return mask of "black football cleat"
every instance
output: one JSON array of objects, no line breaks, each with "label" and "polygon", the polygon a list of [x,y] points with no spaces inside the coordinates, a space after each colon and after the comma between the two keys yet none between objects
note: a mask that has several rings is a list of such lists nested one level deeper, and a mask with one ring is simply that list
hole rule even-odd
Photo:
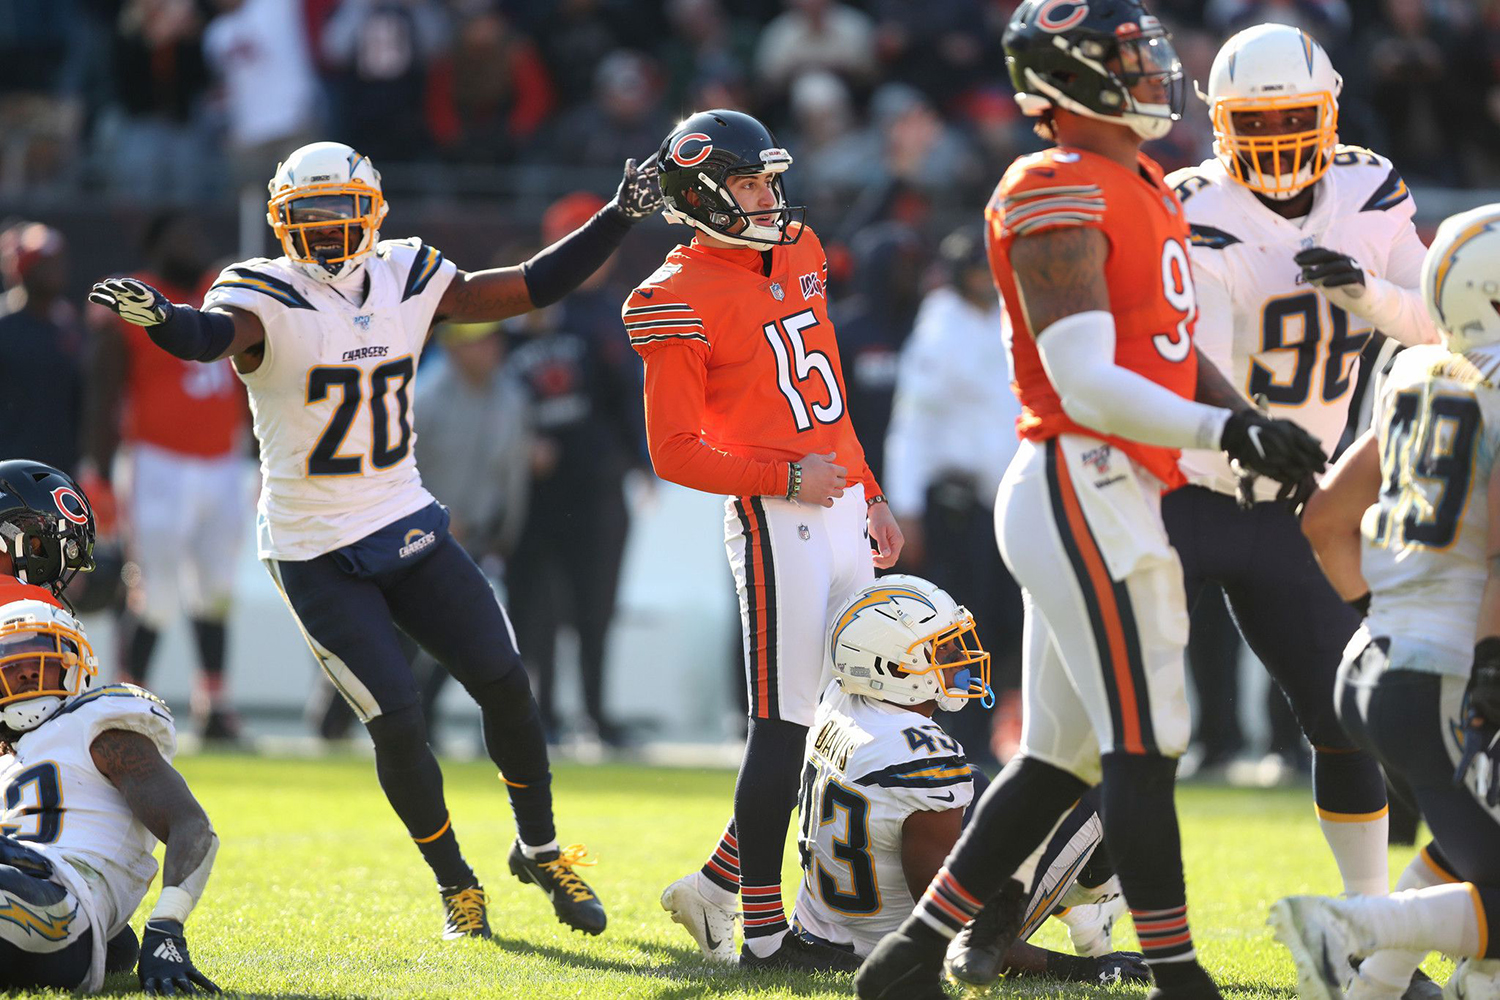
[{"label": "black football cleat", "polygon": [[548,897],[560,922],[586,934],[598,935],[606,928],[607,919],[603,906],[595,893],[574,870],[575,866],[596,864],[586,859],[586,849],[579,843],[562,849],[545,852],[533,859],[526,856],[517,840],[509,856],[509,866],[513,875],[522,882],[537,885]]},{"label": "black football cleat", "polygon": [[946,1000],[947,995],[940,982],[944,961],[944,942],[914,939],[899,929],[884,937],[865,959],[854,979],[856,995],[863,1000]]},{"label": "black football cleat", "polygon": [[1222,995],[1213,980],[1195,961],[1190,968],[1172,976],[1169,984],[1158,983],[1147,995],[1146,1000],[1223,1000]]},{"label": "black football cleat", "polygon": [[742,969],[756,971],[763,970],[809,972],[855,972],[862,962],[856,954],[824,943],[808,941],[789,931],[783,937],[780,947],[768,957],[758,957],[746,946],[742,947],[739,964]]},{"label": "black football cleat", "polygon": [[999,978],[1005,966],[1005,957],[1019,934],[1025,917],[1024,891],[1019,883],[1011,878],[1000,891],[985,904],[978,915],[963,928],[948,946],[944,967],[950,979],[960,986],[977,987],[987,986]]},{"label": "black football cleat", "polygon": [[445,924],[442,936],[445,941],[469,937],[485,939],[492,937],[487,918],[487,896],[479,883],[470,886],[440,891],[445,913]]}]

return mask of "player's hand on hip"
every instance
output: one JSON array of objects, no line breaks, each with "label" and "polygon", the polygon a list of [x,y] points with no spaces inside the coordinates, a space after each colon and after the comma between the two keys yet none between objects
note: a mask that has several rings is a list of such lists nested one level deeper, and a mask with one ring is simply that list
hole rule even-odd
[{"label": "player's hand on hip", "polygon": [[194,966],[189,955],[182,924],[173,920],[155,919],[147,921],[142,935],[140,957],[137,972],[143,991],[149,995],[177,995],[218,994],[222,991]]},{"label": "player's hand on hip", "polygon": [[657,155],[653,153],[651,157],[638,165],[634,159],[627,159],[621,183],[614,200],[616,206],[630,221],[638,221],[656,213],[660,208],[663,201],[658,178]]},{"label": "player's hand on hip", "polygon": [[831,508],[834,500],[843,496],[846,485],[847,468],[835,463],[836,452],[824,454],[809,454],[800,459],[797,464],[801,467],[801,486],[795,499]]},{"label": "player's hand on hip", "polygon": [[1308,284],[1321,289],[1338,288],[1342,293],[1355,297],[1363,295],[1365,283],[1365,271],[1350,255],[1322,247],[1311,247],[1294,254],[1294,262],[1301,267],[1301,277]]},{"label": "player's hand on hip", "polygon": [[165,322],[171,315],[173,306],[161,293],[151,286],[133,278],[111,278],[94,284],[88,295],[89,301],[111,310],[127,322],[144,327],[159,325]]},{"label": "player's hand on hip", "polygon": [[1299,483],[1309,476],[1326,469],[1326,458],[1319,441],[1291,420],[1270,418],[1255,410],[1247,409],[1234,412],[1225,424],[1220,444],[1221,448],[1246,471],[1272,478],[1281,483]]},{"label": "player's hand on hip", "polygon": [[905,540],[903,533],[887,503],[882,501],[869,506],[867,518],[870,538],[875,542],[877,549],[873,557],[873,563],[877,568],[888,569],[894,566],[900,557]]}]

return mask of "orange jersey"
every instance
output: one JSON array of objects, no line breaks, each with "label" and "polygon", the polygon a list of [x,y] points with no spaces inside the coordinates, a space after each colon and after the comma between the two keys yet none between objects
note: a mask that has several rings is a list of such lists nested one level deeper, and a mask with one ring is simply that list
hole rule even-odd
[{"label": "orange jersey", "polygon": [[0,605],[26,600],[37,600],[60,608],[64,606],[50,589],[25,583],[18,578],[8,574],[0,574]]},{"label": "orange jersey", "polygon": [[[227,359],[207,364],[179,359],[156,346],[143,328],[120,321],[119,326],[127,352],[127,380],[123,399],[121,438],[127,442],[145,442],[172,452],[206,458],[228,455],[239,443],[248,412],[244,389]],[[203,288],[195,293],[168,285],[154,275],[142,274],[134,276],[158,289],[168,300],[197,306],[201,304]]]},{"label": "orange jersey", "polygon": [[632,346],[646,361],[645,393],[648,446],[658,476],[706,492],[740,496],[785,494],[789,463],[811,453],[836,453],[835,462],[847,468],[847,481],[864,483],[867,500],[880,493],[851,424],[835,332],[827,314],[825,252],[812,229],[804,229],[798,243],[771,249],[768,275],[762,251],[749,248],[709,248],[697,242],[673,249],[661,267],[630,294],[621,312]]},{"label": "orange jersey", "polygon": [[1191,343],[1196,307],[1187,253],[1190,231],[1175,193],[1164,184],[1162,169],[1146,155],[1138,154],[1138,169],[1132,171],[1103,156],[1079,150],[1056,148],[1019,159],[1008,169],[986,209],[988,248],[992,271],[1013,328],[1012,357],[1015,389],[1024,409],[1016,424],[1021,438],[1041,441],[1068,432],[1104,439],[1121,449],[1171,488],[1186,482],[1176,463],[1180,451],[1118,439],[1078,425],[1067,416],[1041,362],[1033,331],[1028,325],[1009,261],[1013,239],[1067,226],[1091,227],[1103,231],[1110,245],[1104,269],[1116,331],[1115,363],[1190,399],[1197,386],[1197,356]]}]

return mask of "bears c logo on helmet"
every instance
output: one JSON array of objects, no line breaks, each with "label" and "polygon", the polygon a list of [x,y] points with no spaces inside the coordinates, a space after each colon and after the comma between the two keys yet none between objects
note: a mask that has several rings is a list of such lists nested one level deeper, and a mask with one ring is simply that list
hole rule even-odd
[{"label": "bears c logo on helmet", "polygon": [[1077,0],[1047,0],[1037,14],[1037,25],[1044,31],[1058,33],[1065,31],[1077,24],[1087,17],[1089,10],[1088,4]]},{"label": "bears c logo on helmet", "polygon": [[55,505],[64,518],[76,524],[87,524],[89,519],[87,504],[79,493],[68,487],[60,486],[50,492]]},{"label": "bears c logo on helmet", "polygon": [[[712,152],[711,137],[701,132],[693,132],[680,137],[673,145],[669,157],[683,167],[692,167],[706,159]],[[684,148],[687,144],[696,142],[702,144],[696,153],[691,156],[684,156]]]}]

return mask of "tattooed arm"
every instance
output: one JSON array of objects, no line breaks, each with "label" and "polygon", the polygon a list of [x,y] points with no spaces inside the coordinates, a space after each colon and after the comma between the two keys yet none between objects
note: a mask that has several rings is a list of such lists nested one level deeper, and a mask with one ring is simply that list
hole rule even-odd
[{"label": "tattooed arm", "polygon": [[152,741],[140,733],[119,729],[108,729],[99,734],[91,744],[90,751],[95,766],[123,795],[137,819],[154,835],[166,845],[162,877],[164,887],[184,885],[210,859],[217,840],[210,821],[181,776],[161,755]]},{"label": "tattooed arm", "polygon": [[521,266],[514,266],[474,272],[458,272],[439,302],[436,312],[436,321],[465,322],[495,321],[523,314],[534,308]]},{"label": "tattooed arm", "polygon": [[1116,335],[1104,270],[1111,248],[1103,233],[1093,228],[1065,227],[1016,238],[1009,252],[1029,330],[1035,338],[1040,357],[1065,413],[1078,424],[1096,431],[1152,445],[1174,448],[1218,448],[1230,410],[1189,400],[1116,362]]}]

